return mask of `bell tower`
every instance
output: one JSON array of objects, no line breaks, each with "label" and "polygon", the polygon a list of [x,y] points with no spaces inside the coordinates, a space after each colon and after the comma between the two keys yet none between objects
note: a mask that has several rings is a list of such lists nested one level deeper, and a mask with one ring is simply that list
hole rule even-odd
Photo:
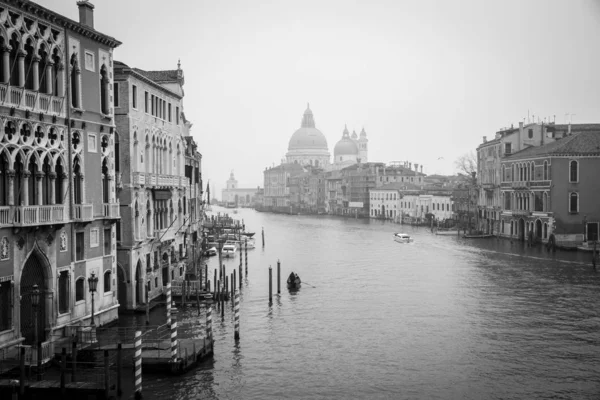
[{"label": "bell tower", "polygon": [[238,183],[234,176],[233,170],[232,172],[231,170],[230,177],[227,181],[227,189],[237,189]]},{"label": "bell tower", "polygon": [[364,126],[361,131],[359,139],[358,138],[359,158],[361,163],[365,163],[368,162],[368,141],[365,129],[364,130]]}]

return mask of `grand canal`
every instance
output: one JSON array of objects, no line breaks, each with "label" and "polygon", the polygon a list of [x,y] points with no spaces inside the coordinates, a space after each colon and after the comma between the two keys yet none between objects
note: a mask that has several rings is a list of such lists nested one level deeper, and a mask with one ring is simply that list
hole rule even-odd
[{"label": "grand canal", "polygon": [[[249,251],[249,272],[241,291],[241,341],[234,344],[232,307],[226,307],[225,318],[214,317],[215,359],[181,377],[144,376],[144,399],[397,399],[535,399],[558,398],[597,399],[600,395],[600,273],[591,268],[590,255],[566,252],[548,253],[544,248],[527,248],[520,243],[494,239],[474,240],[435,236],[426,229],[372,221],[326,217],[277,215],[242,209],[234,218],[243,218],[248,230],[255,231],[257,248]],[[268,266],[273,266],[275,279],[277,259],[282,263],[282,292],[268,305]],[[285,277],[293,270],[300,275],[304,283],[300,291],[291,294],[285,287]],[[408,245],[393,242],[391,233],[402,230],[414,236],[416,242]],[[195,307],[180,312],[180,320],[198,319]],[[164,307],[153,310],[152,320],[164,319]],[[239,259],[225,261],[229,272],[238,267]],[[219,260],[212,258],[209,262],[210,277]],[[261,249],[260,228],[265,230],[265,247]]]}]

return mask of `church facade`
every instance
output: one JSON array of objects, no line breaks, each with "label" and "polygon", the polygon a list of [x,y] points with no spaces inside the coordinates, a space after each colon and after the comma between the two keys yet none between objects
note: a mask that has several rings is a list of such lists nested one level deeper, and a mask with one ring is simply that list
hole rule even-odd
[{"label": "church facade", "polygon": [[234,207],[248,207],[254,204],[255,197],[260,188],[238,188],[238,182],[235,178],[232,170],[229,178],[226,183],[226,188],[222,190],[222,201],[225,206]]}]

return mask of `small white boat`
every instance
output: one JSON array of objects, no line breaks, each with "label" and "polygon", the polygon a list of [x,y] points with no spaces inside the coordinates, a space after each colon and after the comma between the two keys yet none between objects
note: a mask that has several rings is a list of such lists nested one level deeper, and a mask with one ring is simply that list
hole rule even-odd
[{"label": "small white boat", "polygon": [[242,236],[240,242],[240,251],[241,251],[247,246],[248,249],[254,249],[255,247],[255,240],[251,238],[244,236]]},{"label": "small white boat", "polygon": [[210,247],[206,252],[206,256],[215,256],[219,253],[218,252],[216,248],[217,247]]},{"label": "small white boat", "polygon": [[227,243],[225,244],[224,244],[222,248],[221,253],[223,257],[228,257],[232,258],[234,257],[237,250],[236,246],[233,244]]},{"label": "small white boat", "polygon": [[401,233],[394,233],[394,239],[396,242],[403,243],[411,243],[415,240],[408,235],[409,234]]}]

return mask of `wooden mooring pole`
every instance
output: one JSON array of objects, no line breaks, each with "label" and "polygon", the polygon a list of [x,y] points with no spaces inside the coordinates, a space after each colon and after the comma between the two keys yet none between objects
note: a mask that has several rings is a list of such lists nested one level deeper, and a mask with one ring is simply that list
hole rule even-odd
[{"label": "wooden mooring pole", "polygon": [[262,247],[266,246],[265,245],[265,241],[264,230],[264,226],[262,229]]},{"label": "wooden mooring pole", "polygon": [[281,264],[279,259],[277,262],[277,293],[280,294],[280,280],[281,282],[280,275],[280,270],[281,270],[280,266]]},{"label": "wooden mooring pole", "polygon": [[[248,274],[248,244],[246,241],[245,246],[245,252],[244,250],[245,256],[245,269],[246,277]],[[240,280],[240,289],[241,287],[241,279]],[[240,272],[240,276],[241,278],[241,273]]]},{"label": "wooden mooring pole", "polygon": [[20,352],[20,371],[19,392],[19,398],[24,398],[25,388],[25,355],[26,349],[23,347],[21,347]]},{"label": "wooden mooring pole", "polygon": [[216,295],[218,286],[217,283],[217,270],[215,267],[214,272],[214,279],[213,281],[215,284],[213,295],[213,298],[216,302],[217,298]]},{"label": "wooden mooring pole", "polygon": [[104,383],[105,399],[109,399],[110,383],[110,371],[109,354],[109,350],[104,350]]},{"label": "wooden mooring pole", "polygon": [[239,297],[239,291],[234,289],[235,295],[235,309],[234,324],[235,330],[234,335],[234,339],[236,342],[239,341],[240,337],[239,314],[240,310]]},{"label": "wooden mooring pole", "polygon": [[122,392],[122,371],[123,367],[122,356],[122,344],[118,342],[117,351],[117,396],[121,398]]},{"label": "wooden mooring pole", "polygon": [[134,385],[135,399],[142,399],[142,331],[135,331],[134,344],[135,350],[134,355]]},{"label": "wooden mooring pole", "polygon": [[60,388],[61,396],[64,396],[66,393],[66,385],[65,387],[66,381],[66,349],[64,346],[62,349],[61,355],[60,376]]},{"label": "wooden mooring pole", "polygon": [[72,371],[71,382],[76,382],[77,362],[77,336],[73,336],[72,349]]},{"label": "wooden mooring pole", "polygon": [[273,267],[269,266],[269,305],[272,305],[272,268]]}]

